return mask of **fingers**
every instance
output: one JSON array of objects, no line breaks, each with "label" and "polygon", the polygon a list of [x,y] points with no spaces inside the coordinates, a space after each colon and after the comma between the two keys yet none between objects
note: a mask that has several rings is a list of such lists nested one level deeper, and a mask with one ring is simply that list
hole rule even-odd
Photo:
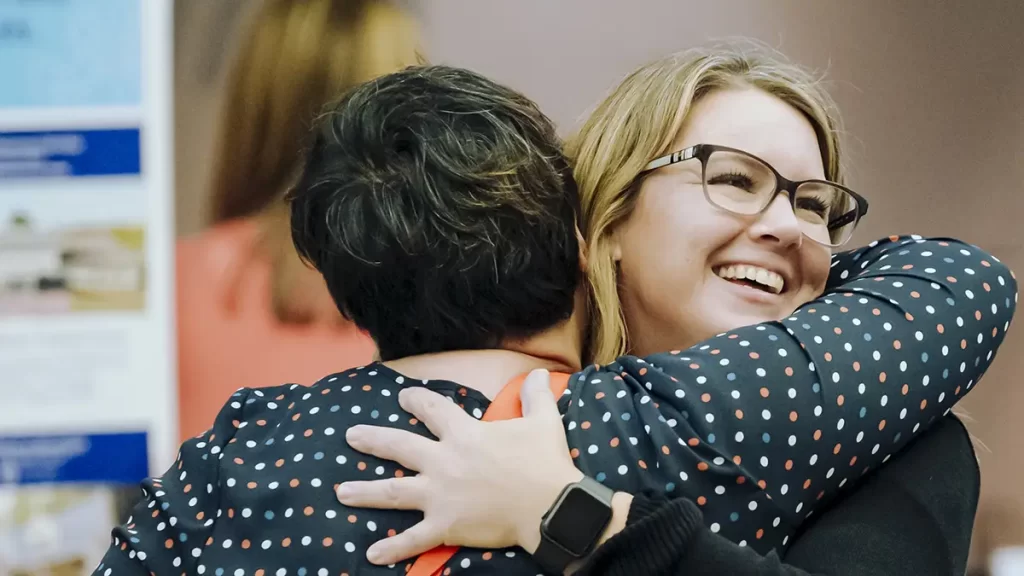
[{"label": "fingers", "polygon": [[554,398],[550,389],[550,373],[546,370],[538,369],[532,371],[525,380],[520,393],[524,417],[556,421],[560,421],[561,417],[558,411],[557,402]]},{"label": "fingers", "polygon": [[411,510],[422,509],[422,504],[426,502],[424,480],[418,477],[403,477],[369,481],[353,481],[340,484],[335,492],[340,503],[350,507],[382,509]]},{"label": "fingers", "polygon": [[417,471],[422,471],[422,464],[436,457],[437,442],[413,432],[393,428],[364,425],[350,427],[346,432],[346,440],[351,447],[360,452],[386,460],[394,461],[406,468]]},{"label": "fingers", "polygon": [[367,559],[372,563],[378,565],[390,565],[423,553],[443,544],[443,535],[441,531],[434,528],[425,520],[401,533],[377,542],[367,550]]},{"label": "fingers", "polygon": [[468,415],[451,400],[441,395],[422,387],[410,387],[402,390],[399,394],[399,402],[402,408],[413,415],[425,424],[432,434],[442,439],[452,427],[467,420],[477,422],[472,417]]}]

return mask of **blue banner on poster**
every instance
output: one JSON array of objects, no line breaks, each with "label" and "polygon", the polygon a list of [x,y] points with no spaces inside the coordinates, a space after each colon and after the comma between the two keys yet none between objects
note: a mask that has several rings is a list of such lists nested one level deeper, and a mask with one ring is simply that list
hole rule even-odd
[{"label": "blue banner on poster", "polygon": [[140,132],[138,128],[126,129],[28,132],[0,132],[0,179],[19,178],[41,178],[140,174]]},{"label": "blue banner on poster", "polygon": [[149,474],[147,439],[146,432],[133,433],[90,434],[82,435],[50,435],[7,437],[0,437],[0,485],[9,484],[23,485],[30,484],[72,483],[137,484]]}]

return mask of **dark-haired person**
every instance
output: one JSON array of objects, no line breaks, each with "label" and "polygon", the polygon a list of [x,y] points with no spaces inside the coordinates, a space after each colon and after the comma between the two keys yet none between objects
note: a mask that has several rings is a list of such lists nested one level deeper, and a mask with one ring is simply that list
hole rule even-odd
[{"label": "dark-haired person", "polygon": [[[567,372],[579,369],[586,323],[581,276],[586,264],[576,223],[579,202],[553,126],[527,98],[471,72],[437,66],[410,69],[375,80],[349,93],[320,123],[305,169],[293,195],[292,229],[298,249],[321,271],[340,310],[373,336],[383,361],[326,377],[315,385],[239,390],[223,409],[212,430],[184,446],[177,464],[161,479],[152,481],[134,519],[116,533],[112,550],[98,571],[135,565],[145,571],[181,569],[201,574],[366,572],[388,560],[366,549],[382,536],[401,533],[407,540],[430,531],[415,512],[354,510],[336,503],[333,484],[387,477],[415,483],[408,468],[359,454],[341,442],[340,433],[357,424],[390,423],[426,436],[427,430],[398,406],[398,392],[407,387],[427,388],[457,402],[464,411],[479,418],[508,380],[536,368]],[[722,456],[703,423],[718,420],[728,404],[708,402],[705,382],[727,383],[760,408],[756,370],[790,371],[794,387],[818,385],[811,363],[822,350],[775,322],[736,330],[727,336],[791,360],[732,367],[713,350],[621,359],[606,370],[592,367],[575,375],[559,407],[565,417],[576,464],[554,492],[515,504],[542,514],[565,485],[600,491],[607,514],[623,517],[611,489],[636,493],[647,487],[671,491],[722,496],[705,498],[704,520],[728,538],[761,552],[784,545],[816,502],[855,482],[863,466],[880,466],[886,454],[858,442],[840,423],[827,438],[850,443],[842,458],[859,455],[858,466],[839,477],[803,463],[816,449],[796,446],[801,463],[758,470]],[[533,552],[461,550],[449,566],[452,572],[535,573],[539,570],[562,571],[571,559],[542,541],[538,525],[516,532],[476,535]],[[714,430],[763,436],[793,432],[810,435],[816,423],[837,422],[842,412],[809,403],[805,419],[726,421]],[[890,399],[881,413],[897,414],[911,406],[925,419],[941,414],[955,399],[951,388],[962,378],[979,376],[987,361],[932,387],[951,390],[948,402],[921,403],[920,390]],[[860,251],[861,269],[876,277],[882,255],[894,266],[902,259],[895,242]],[[794,488],[786,498],[772,498],[765,486],[783,484],[790,473],[811,476],[823,486],[813,493]],[[920,428],[894,422],[884,435],[872,433],[867,442],[886,443],[886,452],[904,446]],[[906,274],[899,288],[880,285],[864,297],[889,298],[908,287],[926,288],[933,279]],[[908,330],[905,315],[880,304],[878,315],[896,335]],[[766,442],[750,447],[743,460],[779,456]],[[586,510],[555,510],[565,522],[586,516]],[[728,528],[721,524],[740,505],[747,511]],[[900,362],[879,358],[879,365],[897,367]],[[1007,273],[997,264],[989,264],[993,274]],[[595,539],[606,527],[590,525]],[[379,566],[381,574],[405,569]],[[802,406],[786,399],[779,406]],[[783,510],[795,503],[797,515]]]}]

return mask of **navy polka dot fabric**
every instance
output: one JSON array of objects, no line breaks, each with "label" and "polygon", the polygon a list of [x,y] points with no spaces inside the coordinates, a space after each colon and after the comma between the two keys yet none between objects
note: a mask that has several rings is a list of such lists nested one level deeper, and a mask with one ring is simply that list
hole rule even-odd
[{"label": "navy polka dot fabric", "polygon": [[[976,385],[1003,340],[1017,303],[1017,285],[1012,273],[989,253],[955,240],[895,237],[835,256],[826,293],[786,319],[731,331],[688,349],[641,358],[626,357],[604,368],[591,367],[576,375],[559,402],[573,458],[582,471],[615,489],[633,492],[651,488],[697,501],[711,530],[762,553],[784,548],[805,519],[911,441]],[[105,576],[125,574],[275,575],[404,574],[410,563],[375,568],[365,560],[366,549],[375,541],[413,526],[422,516],[416,512],[349,509],[337,503],[333,489],[339,482],[412,475],[400,466],[352,451],[342,438],[345,428],[358,424],[390,425],[430,436],[425,427],[399,408],[396,394],[404,386],[425,386],[449,397],[478,419],[490,402],[462,383],[410,380],[379,363],[327,377],[315,385],[240,390],[225,405],[210,431],[184,444],[176,463],[162,477],[146,481],[132,518],[114,530],[111,547],[94,574]],[[523,551],[461,549],[445,570],[451,574],[538,574],[540,570]]]}]

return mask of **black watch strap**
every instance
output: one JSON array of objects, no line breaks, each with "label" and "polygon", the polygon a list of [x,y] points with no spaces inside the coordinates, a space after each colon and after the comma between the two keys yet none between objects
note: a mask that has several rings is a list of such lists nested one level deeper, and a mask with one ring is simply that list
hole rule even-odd
[{"label": "black watch strap", "polygon": [[532,556],[548,575],[561,575],[571,562],[583,558],[592,551],[611,519],[614,491],[592,478],[584,477],[581,481],[567,485],[542,520],[539,546]]}]

